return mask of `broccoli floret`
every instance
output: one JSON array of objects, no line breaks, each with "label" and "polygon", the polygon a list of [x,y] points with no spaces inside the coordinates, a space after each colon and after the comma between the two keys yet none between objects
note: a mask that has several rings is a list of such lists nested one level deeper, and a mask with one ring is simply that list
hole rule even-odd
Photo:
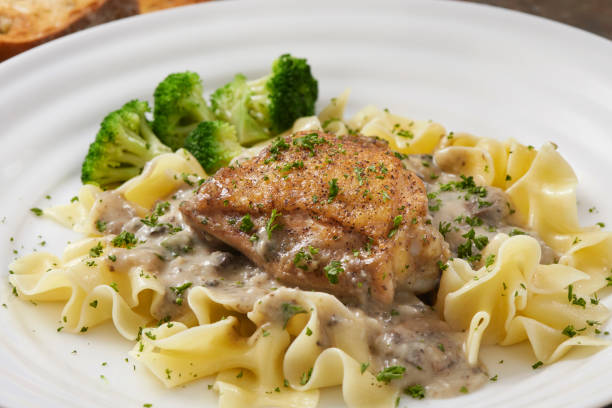
[{"label": "broccoli floret", "polygon": [[147,102],[134,100],[127,103],[121,108],[107,115],[103,120],[94,142],[90,145],[89,150],[82,165],[81,179],[83,183],[95,184],[103,188],[111,188],[139,174],[147,161],[160,154],[170,152],[170,148],[160,142],[151,129],[144,115],[150,110]]},{"label": "broccoli floret", "polygon": [[185,139],[189,134],[200,122],[215,119],[203,97],[203,85],[198,73],[188,72],[170,74],[158,85],[154,93],[154,113],[153,130],[163,142],[175,150],[183,146]]},{"label": "broccoli floret", "polygon": [[236,156],[241,153],[244,149],[237,141],[235,128],[226,122],[220,121],[206,121],[199,124],[190,134],[185,141],[184,148],[191,152],[208,174],[212,174],[222,167],[227,165]]},{"label": "broccoli floret", "polygon": [[236,75],[233,81],[216,90],[211,97],[211,103],[214,114],[217,118],[233,124],[236,128],[238,140],[242,145],[250,145],[287,130],[299,117],[314,115],[314,107],[318,94],[318,83],[311,73],[310,67],[305,59],[295,58],[288,54],[284,54],[274,61],[270,74],[254,81],[247,81],[244,75]]}]

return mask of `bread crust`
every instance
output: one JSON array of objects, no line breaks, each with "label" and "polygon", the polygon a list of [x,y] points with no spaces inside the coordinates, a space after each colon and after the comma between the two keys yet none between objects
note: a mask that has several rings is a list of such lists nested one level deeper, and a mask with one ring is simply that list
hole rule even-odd
[{"label": "bread crust", "polygon": [[140,0],[139,4],[141,13],[145,13],[152,12],[164,9],[187,5],[199,3],[208,1],[210,0]]},{"label": "bread crust", "polygon": [[10,0],[8,5],[0,5],[0,62],[7,59],[30,48],[67,34],[100,24],[139,13],[139,7],[138,0],[75,0],[71,3],[65,1],[62,6],[55,4],[51,7],[45,7],[46,3],[42,1],[30,1],[27,7],[20,8],[12,6]]}]

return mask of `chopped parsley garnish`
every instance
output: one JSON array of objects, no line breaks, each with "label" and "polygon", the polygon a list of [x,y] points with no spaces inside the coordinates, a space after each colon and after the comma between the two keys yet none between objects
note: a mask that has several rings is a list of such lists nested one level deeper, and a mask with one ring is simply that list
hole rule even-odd
[{"label": "chopped parsley garnish", "polygon": [[393,222],[393,226],[389,232],[388,237],[389,238],[393,237],[396,233],[403,220],[403,219],[402,215],[398,215],[394,217]]},{"label": "chopped parsley garnish", "polygon": [[116,292],[119,292],[118,286],[116,282],[112,282],[111,284],[108,285]]},{"label": "chopped parsley garnish", "polygon": [[494,254],[489,254],[485,260],[485,267],[488,267],[494,264],[496,255]]},{"label": "chopped parsley garnish", "polygon": [[477,237],[473,228],[466,233],[461,236],[466,238],[466,242],[458,246],[457,250],[459,258],[465,259],[472,263],[481,259],[481,255],[479,254],[473,255],[472,250],[472,243],[478,250],[482,250],[488,243],[488,237],[482,235]]},{"label": "chopped parsley garnish", "polygon": [[567,336],[571,338],[572,337],[574,337],[577,333],[576,329],[572,326],[574,325],[568,325],[563,329],[562,334]]},{"label": "chopped parsley garnish", "polygon": [[279,223],[275,223],[276,219],[282,215],[282,214],[275,209],[273,209],[271,213],[270,218],[267,223],[266,226],[266,230],[268,238],[269,239],[273,238],[272,237],[272,232],[277,229],[281,229],[283,225]]},{"label": "chopped parsley garnish", "polygon": [[354,171],[356,175],[360,186],[363,185],[364,181],[364,171],[363,169],[359,167],[356,167],[355,166]]},{"label": "chopped parsley garnish", "polygon": [[527,234],[523,231],[517,229],[513,229],[508,235],[510,236],[521,235],[525,235]]},{"label": "chopped parsley garnish", "polygon": [[414,138],[414,134],[409,130],[406,129],[402,129],[396,132],[397,135],[405,138],[412,139]]},{"label": "chopped parsley garnish", "polygon": [[101,233],[105,231],[106,230],[107,222],[100,220],[96,220],[96,229]]},{"label": "chopped parsley garnish", "polygon": [[370,363],[361,363],[361,367],[360,369],[362,375],[367,369],[370,365]]},{"label": "chopped parsley garnish", "polygon": [[336,260],[332,260],[328,265],[324,267],[325,275],[331,284],[337,284],[339,280],[339,276],[344,270],[341,262]]},{"label": "chopped parsley garnish", "polygon": [[38,208],[34,207],[36,208],[31,208],[30,211],[37,216],[42,216],[43,212],[44,211],[39,208]]},{"label": "chopped parsley garnish", "polygon": [[328,203],[332,202],[335,197],[336,199],[336,197],[340,190],[337,184],[337,180],[338,179],[334,178],[332,180],[328,182],[329,188],[328,199]]},{"label": "chopped parsley garnish", "polygon": [[114,247],[121,247],[129,249],[134,247],[138,242],[134,234],[126,231],[122,231],[121,233],[114,238],[111,242]]},{"label": "chopped parsley garnish", "polygon": [[300,384],[303,385],[307,384],[310,379],[312,374],[313,368],[311,368],[306,372],[302,373],[301,379],[300,380]]},{"label": "chopped parsley garnish", "polygon": [[320,138],[317,133],[310,133],[303,136],[295,138],[293,141],[293,145],[309,151],[311,156],[315,156],[315,146],[320,144],[329,143],[328,141],[323,138]]},{"label": "chopped parsley garnish", "polygon": [[427,194],[427,197],[429,201],[429,203],[428,207],[431,212],[434,212],[439,210],[442,203],[442,202],[438,197],[437,199],[438,193],[436,192],[432,192]]},{"label": "chopped parsley garnish", "polygon": [[164,202],[162,203],[158,203],[152,213],[147,217],[141,220],[142,223],[150,227],[154,227],[158,225],[158,218],[166,213],[170,206],[169,202]]},{"label": "chopped parsley garnish", "polygon": [[281,169],[281,171],[287,172],[292,170],[293,169],[300,169],[304,167],[304,165],[303,161],[299,160],[300,161],[296,161],[285,164]]},{"label": "chopped parsley garnish", "polygon": [[190,282],[185,282],[185,283],[179,286],[174,287],[170,287],[170,288],[174,293],[178,295],[182,294],[185,290],[192,286],[192,283]]},{"label": "chopped parsley garnish", "polygon": [[443,262],[439,260],[438,262],[437,260],[437,265],[440,270],[441,271],[445,271],[448,267],[448,265],[443,263]]},{"label": "chopped parsley garnish", "polygon": [[462,386],[459,391],[462,393],[467,394],[469,392],[466,386]]},{"label": "chopped parsley garnish", "polygon": [[445,239],[447,233],[451,231],[451,223],[449,222],[439,222],[439,231]]},{"label": "chopped parsley garnish", "polygon": [[476,216],[474,217],[465,216],[465,223],[473,227],[476,226],[480,226],[483,224],[483,220]]},{"label": "chopped parsley garnish", "polygon": [[[467,192],[464,196],[465,200],[470,199],[472,195],[482,198],[486,197],[488,192],[485,187],[476,185],[472,176],[467,177],[461,174],[461,181],[452,181],[448,183],[439,185],[440,191],[452,191],[454,190]],[[493,204],[483,201],[481,206],[481,200],[478,200],[480,209],[484,206],[489,206]]]},{"label": "chopped parsley garnish", "polygon": [[421,399],[425,398],[425,389],[422,385],[418,384],[415,384],[415,385],[408,387],[404,390],[404,393],[411,396],[413,398],[417,399]]},{"label": "chopped parsley garnish", "polygon": [[299,305],[291,303],[282,303],[281,308],[283,319],[283,329],[286,328],[288,322],[290,318],[297,314],[307,313],[307,311]]},{"label": "chopped parsley garnish", "polygon": [[95,300],[91,302],[90,301],[89,306],[91,306],[93,308],[97,308],[98,302],[98,300]]},{"label": "chopped parsley garnish", "polygon": [[318,253],[318,249],[309,245],[306,252],[303,248],[295,254],[293,262],[296,267],[304,270],[308,270],[308,263],[313,259],[311,255],[315,255]]},{"label": "chopped parsley garnish", "polygon": [[[572,303],[571,304],[579,306],[586,308],[586,301],[584,298],[578,297],[573,292],[573,285],[569,284],[571,285],[568,285],[568,301]],[[591,303],[593,303],[592,300]]]},{"label": "chopped parsley garnish", "polygon": [[73,196],[70,200],[71,203],[77,202],[79,201],[79,197],[77,196]]},{"label": "chopped parsley garnish", "polygon": [[143,334],[147,335],[145,336],[152,340],[156,340],[156,335],[155,335],[149,331],[148,331]]},{"label": "chopped parsley garnish", "polygon": [[250,214],[246,214],[241,218],[240,223],[239,229],[243,232],[248,233],[251,231],[254,226],[254,222],[253,224]]},{"label": "chopped parsley garnish", "polygon": [[390,366],[379,372],[376,376],[377,381],[382,382],[388,383],[392,380],[402,378],[406,370],[404,366]]},{"label": "chopped parsley garnish", "polygon": [[306,327],[306,332],[304,333],[308,336],[311,336],[313,334],[312,330],[308,327]]},{"label": "chopped parsley garnish", "polygon": [[103,250],[103,248],[101,242],[98,242],[96,246],[89,249],[89,256],[93,258],[98,257],[102,254]]},{"label": "chopped parsley garnish", "polygon": [[270,152],[271,157],[265,160],[264,163],[267,164],[271,162],[272,161],[277,161],[281,152],[289,149],[290,145],[286,143],[284,139],[280,137],[277,137],[271,145],[269,150]]},{"label": "chopped parsley garnish", "polygon": [[542,361],[538,361],[532,365],[532,369],[537,369],[543,365],[543,362]]},{"label": "chopped parsley garnish", "polygon": [[113,262],[115,262],[117,259],[118,258],[114,255],[108,255],[108,259],[112,261]]}]

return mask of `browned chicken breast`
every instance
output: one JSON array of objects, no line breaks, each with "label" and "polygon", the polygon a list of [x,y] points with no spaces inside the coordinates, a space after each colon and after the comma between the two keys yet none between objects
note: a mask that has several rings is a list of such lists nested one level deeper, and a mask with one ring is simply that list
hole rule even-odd
[{"label": "browned chicken breast", "polygon": [[424,183],[388,150],[386,143],[370,138],[358,136],[336,137],[325,133],[301,132],[289,137],[279,138],[257,156],[234,167],[223,168],[203,184],[193,199],[182,204],[181,210],[194,227],[215,237],[238,250],[282,283],[308,289],[325,291],[352,302],[364,302],[371,299],[387,305],[393,300],[396,288],[403,287],[419,293],[433,289],[439,278],[438,261],[445,262],[449,254],[447,246],[437,229],[432,227],[427,214],[427,198]]}]

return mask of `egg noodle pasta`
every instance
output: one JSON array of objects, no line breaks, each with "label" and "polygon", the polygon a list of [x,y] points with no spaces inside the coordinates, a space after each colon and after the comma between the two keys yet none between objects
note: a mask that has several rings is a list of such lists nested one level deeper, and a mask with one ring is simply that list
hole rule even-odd
[{"label": "egg noodle pasta", "polygon": [[[446,172],[474,177],[477,184],[498,187],[507,192],[514,208],[513,223],[536,232],[543,241],[561,254],[558,265],[540,265],[540,247],[535,239],[523,236],[501,236],[484,250],[483,259],[492,254],[497,261],[493,266],[474,270],[465,260],[457,259],[449,261],[447,270],[443,272],[436,306],[446,321],[459,330],[469,329],[467,344],[469,362],[476,363],[480,343],[509,345],[528,340],[538,360],[548,363],[558,360],[573,346],[605,346],[609,341],[591,336],[598,331],[597,326],[609,318],[609,310],[598,303],[596,291],[608,285],[611,274],[612,234],[597,226],[585,228],[579,226],[576,202],[577,179],[571,167],[557,151],[555,145],[546,142],[538,151],[532,146],[524,146],[512,139],[504,142],[463,133],[441,136],[428,132],[402,139],[402,143],[394,142],[400,137],[394,129],[401,128],[390,113],[367,107],[351,121],[357,131],[382,138],[397,146],[396,150],[405,153],[433,154],[437,164]],[[409,145],[412,140],[419,141],[424,137],[440,141],[438,148],[420,148],[424,143]],[[571,296],[567,299],[569,286],[578,299],[583,299],[587,305],[574,304]],[[565,327],[572,327],[564,334]]]},{"label": "egg noodle pasta", "polygon": [[[245,308],[211,285],[185,285],[170,288],[187,308],[185,313],[171,319],[158,319],[167,295],[167,286],[151,269],[156,257],[143,264],[113,261],[116,248],[139,244],[128,241],[117,244],[118,233],[112,233],[112,219],[100,224],[99,216],[105,191],[86,184],[71,203],[43,210],[46,216],[86,236],[66,247],[61,257],[39,251],[12,262],[9,280],[23,300],[64,302],[61,330],[81,334],[110,319],[121,336],[136,342],[130,353],[167,387],[173,387],[216,374],[214,388],[219,394],[220,408],[281,406],[286,407],[317,407],[321,387],[340,386],[348,407],[392,407],[399,392],[369,368],[373,362],[368,346],[366,320],[329,293],[286,288],[265,288],[251,308]],[[513,224],[534,232],[559,255],[558,263],[542,264],[542,247],[536,238],[522,234],[511,236],[501,232],[485,244],[481,258],[472,263],[460,258],[449,259],[442,271],[435,309],[454,330],[466,331],[465,348],[468,362],[476,367],[481,344],[511,345],[527,340],[537,360],[547,364],[558,360],[574,346],[604,346],[610,343],[598,336],[600,326],[610,317],[607,308],[598,302],[597,291],[608,285],[612,263],[612,235],[598,227],[583,228],[578,224],[575,173],[550,142],[537,149],[511,140],[504,142],[463,133],[449,133],[438,123],[405,118],[369,105],[349,120],[342,119],[349,92],[345,91],[317,116],[300,118],[289,133],[304,130],[323,130],[345,138],[357,133],[386,140],[391,150],[403,155],[414,154],[433,155],[436,164],[446,173],[471,177],[478,186],[492,186],[503,190],[511,200]],[[186,185],[196,184],[208,177],[196,159],[184,149],[162,154],[148,162],[142,173],[114,190],[129,206],[132,217],[164,216],[159,204],[182,191]],[[162,244],[185,251],[190,250],[177,233]],[[245,150],[235,163],[259,153],[270,141]]]}]

